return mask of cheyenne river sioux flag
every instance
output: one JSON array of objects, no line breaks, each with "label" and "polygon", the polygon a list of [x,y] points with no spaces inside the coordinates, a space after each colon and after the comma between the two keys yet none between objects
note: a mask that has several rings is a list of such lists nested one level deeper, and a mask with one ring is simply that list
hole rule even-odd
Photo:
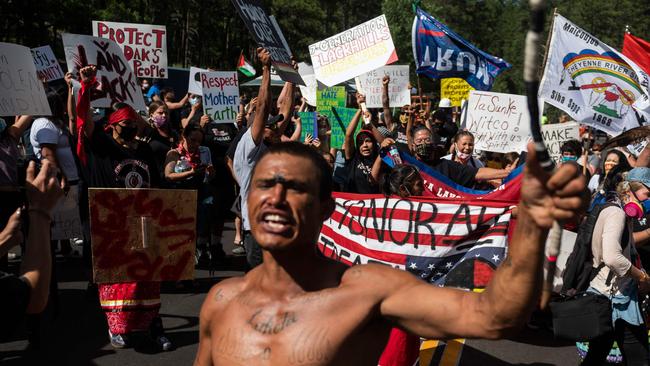
[{"label": "cheyenne river sioux flag", "polygon": [[[518,202],[521,183],[521,166],[500,189],[493,191],[478,191],[452,185],[437,179],[438,173],[423,171],[421,163],[418,168],[425,179],[434,190],[441,193],[439,197],[421,197],[405,199],[375,195],[335,193],[336,210],[323,226],[319,240],[319,248],[324,255],[347,264],[381,263],[412,272],[424,280],[437,285],[476,289],[484,288],[498,265],[502,262],[507,254],[508,233],[511,229],[511,208]],[[411,157],[403,154],[402,159]]]}]

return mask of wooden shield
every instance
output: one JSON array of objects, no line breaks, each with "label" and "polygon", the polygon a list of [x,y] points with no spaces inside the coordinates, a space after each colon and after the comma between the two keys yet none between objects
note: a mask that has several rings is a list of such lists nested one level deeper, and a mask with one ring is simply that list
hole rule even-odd
[{"label": "wooden shield", "polygon": [[192,279],[194,274],[194,258],[196,234],[197,193],[193,190],[135,189],[105,189],[89,188],[89,196],[94,282],[99,283],[107,283],[138,281],[174,281]]}]

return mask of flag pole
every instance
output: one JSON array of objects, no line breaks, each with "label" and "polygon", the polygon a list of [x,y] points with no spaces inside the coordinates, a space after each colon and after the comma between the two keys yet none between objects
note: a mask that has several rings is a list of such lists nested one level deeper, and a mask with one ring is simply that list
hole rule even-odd
[{"label": "flag pole", "polygon": [[553,15],[546,42],[544,52],[543,62],[541,67],[538,72],[539,78],[540,80],[546,67],[546,64],[548,59],[549,49],[553,31],[554,24],[557,13],[557,8],[554,8]]}]

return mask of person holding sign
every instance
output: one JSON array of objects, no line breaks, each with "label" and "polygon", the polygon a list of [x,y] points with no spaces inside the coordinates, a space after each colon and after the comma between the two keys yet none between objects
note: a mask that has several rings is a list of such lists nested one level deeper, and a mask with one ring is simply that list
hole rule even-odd
[{"label": "person holding sign", "polygon": [[[97,87],[95,66],[85,66],[80,71],[82,85],[77,106],[77,121],[82,137],[89,142],[80,148],[86,155],[83,160],[87,161],[90,187],[107,188],[150,188],[159,187],[160,179],[155,158],[149,145],[136,139],[138,128],[144,122],[131,106],[123,103],[116,103],[106,125],[97,127],[91,116],[90,105],[90,93]],[[160,282],[126,282],[122,283],[99,283],[99,300],[107,318],[111,345],[115,348],[122,348],[130,345],[130,334],[137,331],[147,331],[162,350],[166,351],[172,349],[172,344],[164,333],[161,320],[158,314],[160,306]],[[121,243],[117,243],[110,248],[122,253],[111,253],[117,257],[131,253]]]},{"label": "person holding sign", "polygon": [[499,339],[513,334],[526,322],[540,295],[543,281],[542,267],[546,235],[554,221],[572,219],[579,215],[588,202],[585,180],[572,165],[561,166],[552,176],[541,169],[531,143],[522,184],[518,223],[513,234],[507,259],[499,266],[484,292],[478,293],[438,287],[423,282],[408,272],[377,264],[356,265],[351,267],[323,256],[317,251],[316,243],[324,221],[330,218],[336,206],[331,196],[331,175],[327,162],[313,149],[300,143],[290,142],[271,146],[259,159],[252,174],[248,202],[252,232],[263,251],[264,262],[243,276],[227,279],[214,286],[206,296],[200,312],[200,341],[194,365],[247,365],[256,364],[283,365],[376,365],[393,325],[428,339],[476,338]]}]

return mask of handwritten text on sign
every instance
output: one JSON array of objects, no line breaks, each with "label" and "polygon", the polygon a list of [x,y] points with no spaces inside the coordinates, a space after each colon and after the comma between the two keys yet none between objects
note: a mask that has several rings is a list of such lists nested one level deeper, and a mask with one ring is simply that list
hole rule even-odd
[{"label": "handwritten text on sign", "polygon": [[46,98],[43,83],[39,80],[32,56],[29,48],[19,45],[0,42],[0,116],[31,115],[51,115],[50,108]]},{"label": "handwritten text on sign", "polygon": [[48,82],[64,78],[64,73],[51,48],[49,45],[31,49],[31,51],[38,76],[42,81]]},{"label": "handwritten text on sign", "polygon": [[215,123],[234,123],[238,114],[239,100],[239,85],[238,76],[236,71],[229,71],[227,72],[204,72],[200,74],[202,89],[204,113],[209,116]]},{"label": "handwritten text on sign", "polygon": [[343,32],[308,46],[317,81],[318,80],[329,87],[396,61],[397,57],[385,14],[377,17]]},{"label": "handwritten text on sign", "polygon": [[122,49],[126,58],[130,63],[137,77],[167,78],[167,54],[166,27],[160,25],[138,24],[98,21],[92,21],[93,35],[97,37],[106,38],[116,42]]},{"label": "handwritten text on sign", "polygon": [[128,189],[96,189],[90,188],[89,194],[94,281],[98,283],[113,282],[180,280],[193,278],[196,231],[196,190]]},{"label": "handwritten text on sign", "polygon": [[120,102],[125,102],[137,110],[146,110],[142,92],[139,86],[135,75],[132,70],[121,49],[115,42],[108,39],[76,34],[62,34],[65,53],[69,71],[77,75],[82,67],[89,65],[97,65],[97,79],[100,84],[97,92],[91,95],[91,103],[93,107],[110,108],[113,103]]},{"label": "handwritten text on sign", "polygon": [[366,107],[371,108],[382,108],[383,77],[387,74],[390,78],[389,87],[389,107],[400,107],[410,104],[409,75],[409,65],[390,65],[371,71],[359,76],[360,85],[366,97]]},{"label": "handwritten text on sign", "polygon": [[564,142],[574,139],[579,141],[579,124],[576,122],[567,122],[569,123],[551,124],[542,125],[541,130],[543,138],[550,156],[558,165],[560,156],[560,148]]},{"label": "handwritten text on sign", "polygon": [[525,150],[526,145],[530,138],[530,120],[527,108],[527,100],[526,96],[478,91],[471,91],[467,109],[466,128],[475,135],[475,148],[479,150],[504,153],[509,152],[517,152]]}]

